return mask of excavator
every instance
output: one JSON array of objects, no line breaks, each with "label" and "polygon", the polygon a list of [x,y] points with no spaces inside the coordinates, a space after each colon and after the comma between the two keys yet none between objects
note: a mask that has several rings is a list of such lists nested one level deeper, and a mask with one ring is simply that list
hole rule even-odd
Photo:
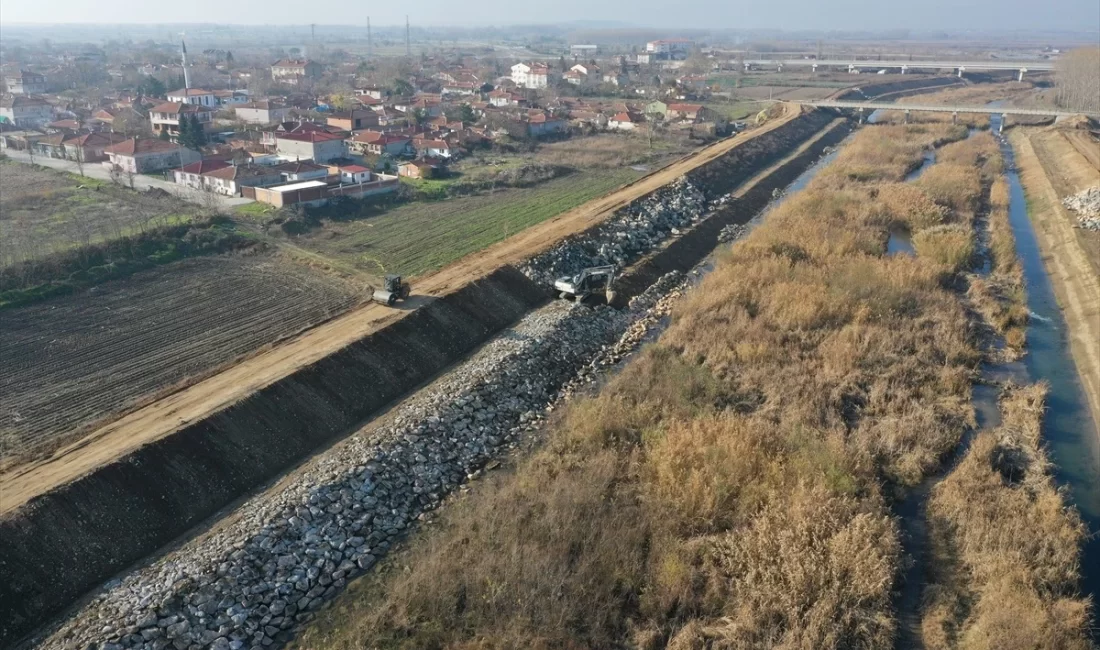
[{"label": "excavator", "polygon": [[615,269],[612,265],[585,268],[577,274],[572,276],[562,276],[555,281],[554,286],[560,298],[573,299],[578,302],[583,302],[587,297],[603,292],[608,303],[612,302],[615,296],[613,285]]},{"label": "excavator", "polygon": [[411,293],[411,288],[408,282],[403,282],[401,275],[388,274],[383,277],[383,284],[381,288],[372,288],[372,301],[392,307],[399,300],[405,301]]}]

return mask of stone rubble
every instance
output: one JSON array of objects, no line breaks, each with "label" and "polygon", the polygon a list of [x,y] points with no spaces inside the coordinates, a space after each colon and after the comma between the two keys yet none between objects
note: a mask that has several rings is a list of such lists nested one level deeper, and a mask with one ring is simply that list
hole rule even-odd
[{"label": "stone rubble", "polygon": [[[686,275],[674,272],[662,277],[622,310],[557,301],[531,313],[420,393],[404,401],[382,424],[356,433],[310,462],[279,490],[258,495],[237,508],[232,521],[109,584],[42,642],[42,648],[121,650],[265,649],[284,645],[298,625],[386,554],[417,519],[423,519],[459,486],[478,476],[488,462],[537,429],[544,414],[623,360],[658,330],[689,283]],[[701,220],[712,206],[726,202],[727,196],[710,202],[684,178],[622,212],[594,235],[562,245],[530,262],[524,270],[533,279],[544,282],[595,263],[623,265],[682,228]],[[727,229],[725,242],[746,232],[744,226]]]},{"label": "stone rubble", "polygon": [[714,201],[708,201],[703,192],[685,176],[622,209],[591,232],[569,238],[548,251],[530,260],[519,269],[531,280],[549,286],[559,277],[576,274],[584,268],[609,264],[621,269],[668,238],[679,234],[705,218],[712,208],[725,202],[729,197],[720,197]]},{"label": "stone rubble", "polygon": [[721,243],[729,243],[737,240],[744,236],[748,230],[748,224],[732,224],[723,227],[718,236],[718,241]]},{"label": "stone rubble", "polygon": [[1077,214],[1078,226],[1089,231],[1100,231],[1100,186],[1095,186],[1063,199],[1063,205]]}]

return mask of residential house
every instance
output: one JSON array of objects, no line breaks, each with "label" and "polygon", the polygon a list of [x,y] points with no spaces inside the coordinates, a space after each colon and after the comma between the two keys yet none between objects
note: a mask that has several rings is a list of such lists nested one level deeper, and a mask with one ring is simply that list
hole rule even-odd
[{"label": "residential house", "polygon": [[279,124],[271,129],[263,130],[261,137],[261,144],[269,151],[274,151],[277,137],[285,133],[293,133],[322,132],[327,133],[340,130],[326,125],[313,122],[301,121],[288,121]]},{"label": "residential house", "polygon": [[396,156],[403,155],[409,152],[411,140],[408,136],[387,134],[384,134],[365,145],[366,153],[373,155],[385,155]]},{"label": "residential house", "polygon": [[285,182],[297,182],[313,180],[322,180],[328,177],[329,173],[327,167],[308,161],[295,161],[293,162],[287,162],[272,166],[271,169],[279,173]]},{"label": "residential house", "polygon": [[129,173],[148,173],[178,167],[200,160],[202,155],[198,152],[157,138],[132,138],[105,148],[104,152],[109,160],[103,164]]},{"label": "residential house", "polygon": [[25,70],[19,70],[13,74],[4,76],[4,82],[9,92],[16,95],[28,95],[45,93],[47,89],[46,82],[46,76]]},{"label": "residential house", "polygon": [[361,165],[344,165],[342,166],[329,166],[329,172],[338,175],[340,183],[347,184],[356,184],[369,182],[372,178],[370,169]]},{"label": "residential house", "polygon": [[540,137],[560,133],[564,133],[568,131],[568,123],[565,119],[552,116],[543,112],[539,111],[527,115],[526,121],[528,135],[532,137]]},{"label": "residential house", "polygon": [[50,103],[40,97],[24,95],[9,95],[0,99],[0,121],[5,121],[20,127],[38,127],[46,124],[53,120],[54,108]]},{"label": "residential house", "polygon": [[443,95],[455,95],[468,96],[476,94],[479,90],[481,84],[475,81],[454,81],[443,84],[441,89]]},{"label": "residential house", "polygon": [[281,156],[312,160],[318,163],[324,163],[339,158],[343,158],[346,154],[343,135],[319,131],[295,133],[285,133],[276,135],[276,152]]},{"label": "residential house", "polygon": [[36,142],[41,138],[46,137],[45,133],[35,130],[0,130],[0,149],[10,149],[22,151],[33,150]]},{"label": "residential house", "polygon": [[668,112],[669,108],[668,104],[659,100],[648,103],[645,107],[645,115],[654,119],[664,119]]},{"label": "residential house", "polygon": [[233,109],[237,119],[247,123],[256,124],[269,124],[285,121],[290,113],[290,109],[276,102],[269,100],[260,100],[233,105]]},{"label": "residential house", "polygon": [[124,135],[111,132],[95,132],[68,138],[63,141],[65,152],[65,157],[71,160],[79,160],[87,162],[98,162],[106,159],[105,149],[109,147],[122,142],[127,139]]},{"label": "residential house", "polygon": [[198,105],[209,107],[215,107],[218,103],[216,99],[214,91],[194,88],[185,88],[172,91],[166,94],[167,101],[176,103]]},{"label": "residential house", "polygon": [[665,116],[666,120],[673,121],[689,121],[693,122],[703,118],[705,113],[704,107],[700,104],[673,103],[669,104]]},{"label": "residential house", "polygon": [[274,185],[283,182],[283,175],[272,168],[259,165],[230,165],[230,166],[210,171],[203,174],[206,181],[207,190],[228,196],[238,196],[242,194],[244,187],[258,187]]},{"label": "residential house", "polygon": [[219,106],[233,106],[246,103],[250,101],[250,97],[248,91],[244,90],[215,90],[213,93],[215,97],[216,104]]},{"label": "residential house", "polygon": [[639,128],[643,120],[641,116],[635,113],[627,112],[620,112],[608,119],[607,128],[611,130],[630,131]]},{"label": "residential house", "polygon": [[68,136],[64,133],[57,132],[50,133],[38,139],[33,145],[35,153],[42,156],[52,158],[64,158],[64,150],[63,141]]},{"label": "residential house", "polygon": [[73,134],[82,129],[80,122],[74,119],[62,119],[49,122],[45,127],[47,131],[56,132],[66,132],[70,134]]},{"label": "residential house", "polygon": [[624,86],[629,80],[628,76],[617,71],[614,72],[608,72],[602,75],[602,79],[603,83],[615,86]]},{"label": "residential house", "polygon": [[595,44],[574,44],[570,46],[570,54],[575,57],[586,57],[591,58],[598,52],[599,46]]},{"label": "residential house", "polygon": [[403,163],[398,166],[398,175],[409,178],[428,179],[435,177],[439,172],[442,166],[442,160],[431,158],[423,158]]},{"label": "residential house", "polygon": [[573,85],[580,86],[586,85],[589,83],[587,74],[574,70],[570,70],[562,74],[563,80]]},{"label": "residential house", "polygon": [[606,128],[608,120],[606,116],[596,111],[580,110],[575,110],[570,112],[570,121],[575,124],[582,126],[588,125],[598,128]]},{"label": "residential house", "polygon": [[454,154],[450,144],[443,140],[435,139],[417,138],[413,140],[413,146],[418,156],[446,159],[450,159]]},{"label": "residential house", "polygon": [[199,104],[192,104],[176,102],[164,102],[150,109],[149,116],[153,133],[158,135],[165,132],[171,137],[179,136],[179,128],[180,120],[194,115],[205,131],[212,128],[216,107]]},{"label": "residential house", "polygon": [[545,64],[535,63],[530,64],[521,62],[516,64],[511,67],[511,79],[517,86],[537,89],[548,87],[549,69]]},{"label": "residential house", "polygon": [[381,101],[388,93],[386,90],[376,86],[367,86],[369,87],[357,88],[354,90],[356,96],[365,97],[369,97],[373,99]]},{"label": "residential house", "polygon": [[205,180],[202,174],[232,166],[224,160],[199,160],[185,165],[180,168],[173,170],[174,183],[198,190],[206,190],[206,185]]},{"label": "residential house", "polygon": [[677,84],[685,90],[696,91],[706,90],[707,86],[707,78],[705,75],[693,74],[685,75],[677,79]]},{"label": "residential house", "polygon": [[347,131],[355,131],[378,125],[380,120],[378,113],[369,109],[354,109],[352,110],[334,113],[326,117],[326,121],[327,125]]},{"label": "residential house", "polygon": [[319,63],[306,59],[282,59],[271,66],[271,73],[273,81],[280,84],[297,84],[306,79],[315,79],[321,76],[322,68]]},{"label": "residential house", "polygon": [[520,106],[522,99],[521,97],[505,90],[495,90],[488,93],[489,100],[489,104],[496,107]]}]

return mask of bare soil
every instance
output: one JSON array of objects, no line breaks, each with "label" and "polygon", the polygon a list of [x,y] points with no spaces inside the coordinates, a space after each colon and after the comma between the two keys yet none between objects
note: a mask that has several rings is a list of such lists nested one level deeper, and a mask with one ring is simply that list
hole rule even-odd
[{"label": "bare soil", "polygon": [[1100,234],[1086,232],[1074,227],[1076,219],[1061,206],[1061,198],[1100,181],[1100,173],[1055,129],[1015,129],[1011,135],[1021,180],[1028,198],[1029,215],[1033,223],[1046,268],[1051,278],[1056,296],[1066,319],[1072,352],[1100,435],[1100,244]]},{"label": "bare soil", "polygon": [[146,405],[94,431],[76,443],[59,449],[50,456],[0,473],[0,492],[4,493],[0,513],[13,510],[37,494],[44,493],[145,444],[175,432],[182,424],[200,419],[345,346],[435,298],[455,290],[503,266],[518,263],[549,248],[567,236],[584,231],[610,217],[617,210],[667,184],[687,172],[721,156],[736,147],[793,119],[799,112],[798,107],[786,106],[781,116],[748,133],[716,143],[692,153],[651,174],[462,259],[413,282],[414,297],[399,310],[368,303],[282,344],[262,351],[221,372]]},{"label": "bare soil", "polygon": [[38,454],[78,435],[96,422],[168,387],[197,377],[232,360],[349,309],[360,300],[360,291],[272,255],[234,256],[227,255],[183,260],[69,296],[26,307],[0,311],[0,358],[4,359],[0,379],[0,439],[8,465]]}]

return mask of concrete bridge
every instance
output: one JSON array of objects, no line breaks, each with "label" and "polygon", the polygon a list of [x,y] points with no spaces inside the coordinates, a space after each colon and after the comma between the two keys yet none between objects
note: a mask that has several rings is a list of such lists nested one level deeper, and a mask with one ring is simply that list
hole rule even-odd
[{"label": "concrete bridge", "polygon": [[1053,71],[1056,65],[1050,61],[1011,61],[994,59],[974,61],[919,61],[889,60],[883,61],[846,59],[840,60],[794,59],[758,59],[743,61],[746,70],[752,67],[765,68],[774,68],[781,72],[784,67],[811,67],[815,72],[819,67],[846,68],[850,74],[866,70],[898,69],[903,74],[915,69],[949,69],[957,71],[959,78],[968,70],[1010,70],[1018,72],[1018,78],[1021,82],[1027,71]]},{"label": "concrete bridge", "polygon": [[912,111],[929,112],[952,113],[953,121],[957,119],[959,113],[972,113],[998,115],[1002,117],[999,129],[1003,130],[1005,118],[1009,115],[1049,117],[1060,118],[1083,114],[1095,118],[1100,118],[1100,113],[1089,113],[1048,109],[1036,109],[1007,107],[948,105],[900,104],[885,102],[838,100],[809,100],[790,102],[806,106],[858,110],[861,123],[865,111],[887,110],[894,111],[903,111],[907,122]]}]

